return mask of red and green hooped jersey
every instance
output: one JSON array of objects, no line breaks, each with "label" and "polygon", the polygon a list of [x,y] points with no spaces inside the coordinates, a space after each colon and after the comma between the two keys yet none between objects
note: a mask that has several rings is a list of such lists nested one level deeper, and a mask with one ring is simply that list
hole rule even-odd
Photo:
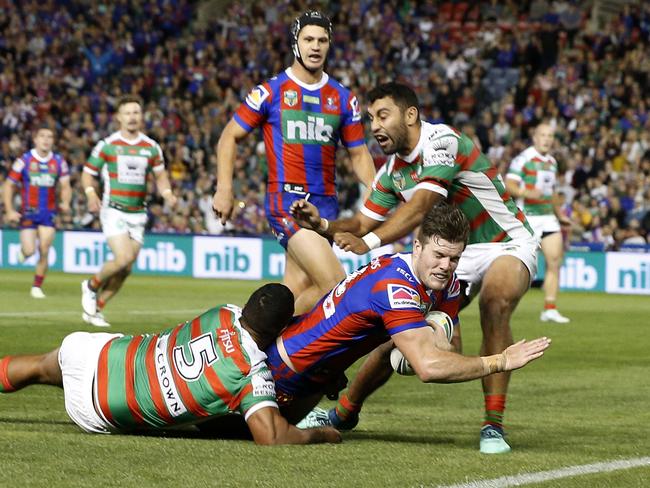
[{"label": "red and green hooped jersey", "polygon": [[240,309],[232,305],[222,305],[209,310],[196,318],[161,333],[119,337],[108,342],[101,351],[96,372],[95,404],[99,412],[107,422],[119,430],[128,430],[196,423],[209,417],[224,415],[230,412],[240,412],[247,417],[264,406],[276,406],[274,382],[265,362],[266,356],[239,323]]},{"label": "red and green hooped jersey", "polygon": [[557,171],[557,161],[549,154],[543,155],[536,150],[534,146],[531,146],[515,157],[511,163],[506,177],[518,181],[520,185],[527,189],[537,188],[541,191],[542,196],[536,199],[528,198],[519,199],[520,206],[526,215],[554,215],[554,210],[552,202],[552,197],[555,190]]},{"label": "red and green hooped jersey", "polygon": [[525,217],[507,191],[498,170],[480,151],[468,136],[445,124],[432,124],[422,121],[419,143],[409,155],[393,154],[378,172],[373,184],[373,191],[361,210],[364,215],[379,221],[385,220],[390,210],[397,206],[400,201],[409,201],[418,190],[432,191],[440,194],[463,211],[469,220],[471,228],[469,244],[492,242],[503,242],[515,239],[526,239],[532,237],[533,233]]},{"label": "red and green hooped jersey", "polygon": [[136,140],[125,140],[118,131],[97,143],[84,167],[84,171],[94,176],[101,174],[104,184],[103,205],[111,204],[120,210],[127,212],[145,212],[144,200],[146,196],[147,176],[152,171],[159,172],[164,170],[164,159],[162,151],[157,142],[140,132]]}]

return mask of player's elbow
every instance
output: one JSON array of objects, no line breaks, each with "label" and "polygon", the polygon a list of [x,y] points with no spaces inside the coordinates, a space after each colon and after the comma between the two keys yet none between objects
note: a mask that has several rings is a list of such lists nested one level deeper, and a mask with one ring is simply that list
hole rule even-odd
[{"label": "player's elbow", "polygon": [[445,371],[433,362],[430,362],[425,364],[419,365],[414,365],[413,368],[419,380],[425,383],[446,382],[448,379]]}]

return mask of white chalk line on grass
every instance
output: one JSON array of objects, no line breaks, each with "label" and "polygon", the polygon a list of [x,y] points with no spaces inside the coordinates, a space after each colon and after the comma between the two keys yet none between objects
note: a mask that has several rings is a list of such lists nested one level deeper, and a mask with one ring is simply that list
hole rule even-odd
[{"label": "white chalk line on grass", "polygon": [[611,461],[582,465],[571,466],[555,470],[544,471],[533,473],[527,473],[486,480],[481,480],[443,486],[439,485],[438,488],[504,488],[542,482],[570,477],[629,469],[644,466],[650,466],[650,457],[641,457]]},{"label": "white chalk line on grass", "polygon": [[[41,317],[65,315],[81,315],[82,311],[80,309],[75,311],[71,310],[61,311],[20,311],[0,312],[0,318]],[[195,309],[153,310],[132,310],[125,312],[115,312],[118,313],[125,313],[131,315],[146,315],[177,314],[194,314],[199,313],[203,310],[197,308]]]}]

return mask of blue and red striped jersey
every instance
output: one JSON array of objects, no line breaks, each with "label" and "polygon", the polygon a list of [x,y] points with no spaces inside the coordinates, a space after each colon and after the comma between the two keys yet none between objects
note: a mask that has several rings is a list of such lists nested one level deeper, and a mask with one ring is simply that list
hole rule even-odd
[{"label": "blue and red striped jersey", "polygon": [[388,340],[390,336],[406,330],[427,326],[424,316],[431,310],[440,310],[448,314],[457,325],[460,300],[460,285],[454,273],[447,287],[440,291],[430,291],[416,278],[412,266],[412,254],[398,254],[379,257],[350,274],[327,295],[308,313],[294,318],[292,323],[280,334],[292,365],[298,373],[304,373],[315,378],[335,372],[342,372],[358,359],[371,351],[380,344]]},{"label": "blue and red striped jersey", "polygon": [[335,195],[335,153],[340,140],[348,149],[365,143],[359,104],[356,97],[347,89],[324,73],[320,83],[306,84],[295,77],[290,68],[253,89],[234,115],[234,120],[248,132],[258,127],[262,128],[268,164],[268,192],[282,191],[287,183],[295,190],[325,195]]},{"label": "blue and red striped jersey", "polygon": [[44,211],[56,212],[57,208],[56,197],[56,184],[59,179],[69,177],[69,170],[67,162],[61,155],[51,152],[42,159],[33,148],[24,154],[14,162],[9,172],[8,178],[16,184],[22,186],[21,194],[22,198],[22,213],[30,213]]}]

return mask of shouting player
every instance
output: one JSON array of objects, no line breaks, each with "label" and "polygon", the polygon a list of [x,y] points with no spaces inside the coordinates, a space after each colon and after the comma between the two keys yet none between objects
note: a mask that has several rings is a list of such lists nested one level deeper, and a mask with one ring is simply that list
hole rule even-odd
[{"label": "shouting player", "polygon": [[[34,298],[45,298],[42,286],[48,267],[48,255],[55,236],[55,218],[57,211],[57,203],[56,184],[60,183],[60,200],[59,209],[63,212],[70,212],[71,190],[68,165],[62,156],[52,152],[54,141],[54,132],[50,127],[42,126],[37,129],[34,138],[34,148],[24,154],[13,163],[4,187],[4,202],[7,222],[20,222],[20,237],[21,247],[19,257],[19,263],[34,254],[38,243],[39,258],[36,264],[33,283],[30,294]],[[14,190],[18,185],[22,186],[21,196],[22,204],[20,213],[14,209],[13,200]]]},{"label": "shouting player", "polygon": [[[397,347],[423,382],[455,382],[466,381],[516,369],[541,356],[551,341],[544,337],[529,342],[521,341],[493,354],[477,357],[464,356],[449,350],[446,337],[441,326],[430,327],[425,317],[429,310],[442,310],[456,321],[460,296],[460,286],[454,273],[465,247],[470,230],[462,210],[443,203],[428,210],[423,219],[411,253],[381,256],[350,275],[328,294],[307,314],[297,317],[266,350],[278,393],[278,400],[284,414],[291,423],[300,420],[318,403],[324,394],[335,396],[345,383],[344,371],[358,359],[379,346],[371,355],[354,382],[364,384],[356,390],[367,396],[387,380],[392,373],[389,358],[393,343]],[[341,401],[339,411],[351,412],[359,399],[352,402]]]},{"label": "shouting player", "polygon": [[[299,223],[335,240],[341,248],[360,254],[403,237],[415,229],[429,209],[442,200],[447,200],[458,205],[470,221],[469,243],[459,263],[457,273],[469,298],[480,290],[480,318],[483,335],[480,354],[495,355],[513,343],[510,318],[517,304],[528,288],[536,272],[538,243],[525,217],[506,190],[498,171],[467,136],[446,124],[432,124],[421,121],[417,96],[410,87],[397,83],[386,83],[370,91],[368,97],[370,105],[368,109],[373,135],[385,153],[391,156],[377,174],[372,191],[363,208],[352,217],[331,222],[319,215],[316,208],[303,200],[295,203],[292,212]],[[483,378],[485,417],[480,436],[480,451],[491,454],[509,452],[510,447],[505,440],[502,426],[510,372],[500,372]]]},{"label": "shouting player", "polygon": [[332,27],[328,18],[316,11],[308,11],[295,19],[291,29],[294,61],[291,67],[251,91],[222,133],[217,146],[218,170],[217,189],[213,199],[214,212],[224,222],[231,217],[233,206],[233,171],[238,142],[257,127],[262,127],[269,169],[265,209],[270,226],[286,253],[284,282],[296,296],[296,313],[304,313],[346,275],[333,251],[330,242],[316,233],[296,226],[288,210],[294,201],[308,197],[325,218],[336,218],[338,211],[335,181],[335,155],[339,141],[347,148],[357,178],[369,187],[374,175],[374,164],[365,144],[358,101],[346,88],[328,76],[324,69],[332,37]]},{"label": "shouting player", "polygon": [[[143,117],[141,100],[133,96],[125,96],[118,102],[116,118],[119,124],[119,130],[96,144],[84,168],[81,179],[87,199],[89,212],[100,212],[102,230],[113,255],[113,259],[104,263],[99,272],[81,284],[82,296],[83,320],[92,325],[103,327],[109,326],[102,312],[105,305],[119,290],[129,274],[143,244],[147,215],[144,201],[146,196],[148,175],[154,172],[158,191],[170,207],[176,203],[164,165],[163,153],[157,142],[140,132]],[[95,182],[99,176],[103,181],[103,201],[99,197]]]},{"label": "shouting player", "polygon": [[0,360],[0,392],[12,392],[33,384],[53,385],[64,388],[65,408],[70,418],[84,431],[92,433],[136,433],[149,430],[165,430],[175,426],[194,425],[234,412],[240,412],[244,417],[257,444],[301,444],[340,441],[340,434],[331,427],[301,430],[289,424],[278,412],[273,382],[262,351],[286,324],[293,314],[293,295],[284,285],[268,284],[254,292],[242,310],[232,305],[218,306],[193,319],[158,334],[124,336],[117,334],[76,332],[66,337],[60,347],[46,354],[27,356],[7,356]]},{"label": "shouting player", "polygon": [[546,322],[567,323],[571,320],[558,312],[556,304],[559,287],[559,275],[563,252],[563,243],[560,225],[570,225],[570,219],[563,214],[560,207],[561,203],[555,189],[558,169],[556,160],[550,153],[554,139],[554,130],[549,124],[543,123],[536,127],[533,136],[533,144],[513,159],[506,177],[506,186],[510,194],[520,199],[520,205],[536,235],[541,241],[541,249],[545,259],[546,267],[543,287],[545,295],[544,309],[540,316],[540,320]]}]

